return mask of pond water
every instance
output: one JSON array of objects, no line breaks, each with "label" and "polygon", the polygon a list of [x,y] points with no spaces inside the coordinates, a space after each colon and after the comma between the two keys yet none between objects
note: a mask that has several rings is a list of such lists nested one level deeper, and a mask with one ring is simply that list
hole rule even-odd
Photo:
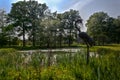
[{"label": "pond water", "polygon": [[[73,57],[77,55],[75,54],[80,54],[84,55],[84,59],[86,54],[86,50],[81,48],[80,50],[80,48],[76,48],[68,49],[69,48],[65,49],[66,48],[62,49],[51,49],[37,50],[33,50],[23,51],[19,51],[21,54],[22,59],[23,57],[23,63],[26,64],[27,64],[33,61],[34,60],[35,60],[41,64],[42,65],[49,64],[47,65],[52,65],[56,64],[59,60],[60,59],[64,59],[64,58],[68,59]],[[90,57],[94,57],[92,56],[98,57],[98,54],[95,54],[95,52],[90,52]]]}]

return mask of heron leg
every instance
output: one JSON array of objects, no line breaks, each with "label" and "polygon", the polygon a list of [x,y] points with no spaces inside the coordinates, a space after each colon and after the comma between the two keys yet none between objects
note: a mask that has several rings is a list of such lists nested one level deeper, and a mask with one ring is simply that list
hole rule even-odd
[{"label": "heron leg", "polygon": [[89,48],[90,46],[88,45],[90,44],[85,41],[85,43],[87,47],[87,51],[86,60],[86,64],[89,64],[89,56],[90,56],[89,52]]}]

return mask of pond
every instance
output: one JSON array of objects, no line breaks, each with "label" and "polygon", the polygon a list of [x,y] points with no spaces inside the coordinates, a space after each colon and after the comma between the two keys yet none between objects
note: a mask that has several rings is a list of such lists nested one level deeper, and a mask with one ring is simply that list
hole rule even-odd
[{"label": "pond", "polygon": [[[65,59],[70,61],[71,58],[74,58],[78,56],[78,55],[82,55],[85,60],[86,56],[86,50],[82,48],[68,48],[70,49],[66,48],[62,48],[64,49],[48,49],[34,50],[23,51],[19,51],[21,54],[21,56],[23,60],[23,64],[28,64],[32,62],[34,61],[32,60],[39,62],[37,63],[43,66],[47,64],[47,65],[51,65],[58,64],[60,60],[61,60]],[[90,56],[93,57],[94,56],[98,57],[98,54],[93,53],[95,52],[90,52]]]}]

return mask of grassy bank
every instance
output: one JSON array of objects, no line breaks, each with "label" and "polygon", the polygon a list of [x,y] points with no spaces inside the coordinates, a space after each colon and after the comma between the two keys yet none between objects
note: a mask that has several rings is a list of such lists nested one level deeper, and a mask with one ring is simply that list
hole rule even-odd
[{"label": "grassy bank", "polygon": [[111,50],[116,51],[120,51],[120,44],[109,44],[111,45],[101,46],[95,46],[89,49],[92,51],[96,51],[100,48],[108,49]]},{"label": "grassy bank", "polygon": [[[120,78],[120,51],[119,49],[120,45],[110,45],[106,46],[97,46],[90,49],[98,52],[97,53],[100,55],[97,57],[94,56],[90,58],[90,61],[88,65],[86,63],[86,52],[84,48],[82,51],[72,54],[74,53],[66,53],[60,54],[63,52],[57,52],[53,54],[51,52],[47,53],[45,53],[37,52],[33,54],[29,53],[19,53],[14,49],[0,49],[0,80],[119,80]],[[55,56],[56,54],[56,58]]]}]

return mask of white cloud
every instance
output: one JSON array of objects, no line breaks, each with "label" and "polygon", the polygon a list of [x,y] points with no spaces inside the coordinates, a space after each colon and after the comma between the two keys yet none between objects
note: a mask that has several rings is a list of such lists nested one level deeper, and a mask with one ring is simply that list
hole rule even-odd
[{"label": "white cloud", "polygon": [[[68,5],[67,4],[68,8],[65,10],[61,12],[68,11],[71,9],[77,10],[80,11],[80,14],[83,19],[83,27],[81,29],[82,31],[86,31],[87,29],[85,25],[86,21],[86,15],[85,17],[84,12],[83,14],[81,10],[84,9],[82,8],[94,0],[78,0],[80,1],[76,1],[75,3]],[[72,6],[71,7],[71,5],[72,5]]]},{"label": "white cloud", "polygon": [[72,5],[74,6],[69,7],[69,9],[73,9],[80,10],[81,9],[90,2],[94,0],[80,0],[80,1],[74,4]]},{"label": "white cloud", "polygon": [[42,0],[47,3],[57,4],[61,2],[62,1],[64,0]]},{"label": "white cloud", "polygon": [[43,0],[51,10],[52,12],[59,11],[59,6],[60,8],[59,4],[64,0]]},{"label": "white cloud", "polygon": [[58,10],[57,6],[53,6],[49,9],[51,9],[51,13],[52,12],[58,11]]}]

